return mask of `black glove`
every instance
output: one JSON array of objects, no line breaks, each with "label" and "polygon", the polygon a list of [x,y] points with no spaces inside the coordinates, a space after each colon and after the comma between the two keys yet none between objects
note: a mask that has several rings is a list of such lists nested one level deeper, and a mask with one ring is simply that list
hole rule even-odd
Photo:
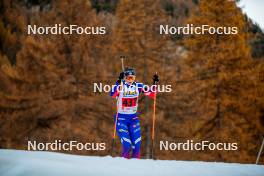
[{"label": "black glove", "polygon": [[152,80],[153,78],[153,84],[157,84],[159,81],[159,76],[156,74],[154,74]]},{"label": "black glove", "polygon": [[125,75],[124,72],[121,72],[118,79],[118,83],[120,84],[122,80],[123,80]]}]

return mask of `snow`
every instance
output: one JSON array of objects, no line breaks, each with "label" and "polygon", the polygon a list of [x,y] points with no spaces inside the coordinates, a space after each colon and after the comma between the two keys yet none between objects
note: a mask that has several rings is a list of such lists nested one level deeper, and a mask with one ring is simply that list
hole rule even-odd
[{"label": "snow", "polygon": [[86,156],[73,155],[51,152],[14,150],[0,149],[0,175],[3,176],[116,176],[120,175],[127,176],[138,176],[142,175],[147,176],[218,176],[264,176],[264,165],[229,163],[206,162],[190,161],[180,161],[158,160],[143,159],[139,160],[135,159],[130,159],[130,160],[117,157],[113,158],[109,156],[104,157]]}]

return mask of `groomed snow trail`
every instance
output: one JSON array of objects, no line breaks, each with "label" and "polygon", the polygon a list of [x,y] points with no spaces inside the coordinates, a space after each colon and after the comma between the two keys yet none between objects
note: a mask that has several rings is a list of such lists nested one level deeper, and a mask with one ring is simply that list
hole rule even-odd
[{"label": "groomed snow trail", "polygon": [[66,154],[51,152],[30,151],[14,150],[0,149],[0,175],[3,176],[120,176],[118,175],[127,176],[264,176],[264,165],[258,165],[249,164],[227,163],[206,162],[188,161],[151,160],[145,159],[138,160],[134,159],[129,160],[117,157],[113,158],[109,156],[104,157],[84,156]]}]

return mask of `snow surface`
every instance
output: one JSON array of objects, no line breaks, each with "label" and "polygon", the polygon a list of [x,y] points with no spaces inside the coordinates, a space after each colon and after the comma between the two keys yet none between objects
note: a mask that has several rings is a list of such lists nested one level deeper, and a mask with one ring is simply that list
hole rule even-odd
[{"label": "snow surface", "polygon": [[120,175],[125,176],[170,176],[264,176],[264,166],[262,165],[228,163],[203,162],[191,161],[180,161],[158,160],[143,159],[139,160],[135,159],[130,159],[130,160],[117,157],[113,158],[109,156],[103,157],[87,156],[83,156],[49,152],[13,150],[1,149],[0,152],[0,176],[116,176]]}]

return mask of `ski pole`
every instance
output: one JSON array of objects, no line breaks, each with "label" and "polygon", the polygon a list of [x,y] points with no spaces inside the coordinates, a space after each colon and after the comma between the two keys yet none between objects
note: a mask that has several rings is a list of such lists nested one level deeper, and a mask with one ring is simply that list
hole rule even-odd
[{"label": "ski pole", "polygon": [[261,146],[259,151],[258,154],[256,161],[256,164],[258,164],[263,148],[264,144],[264,138],[263,138]]},{"label": "ski pole", "polygon": [[[152,141],[151,154],[151,158],[154,159],[154,150],[155,140],[154,142],[155,138],[155,128],[156,112],[156,94],[158,93],[155,93],[154,96],[153,109],[152,124],[152,133],[151,137]],[[154,85],[156,85],[156,82],[154,82]],[[157,75],[157,72],[156,73]]]},{"label": "ski pole", "polygon": [[[115,144],[116,130],[117,123],[118,117],[119,100],[119,95],[117,98],[117,102],[116,113],[114,127],[112,139],[112,147],[111,156],[113,156]],[[120,56],[122,67],[123,73],[124,71],[124,63],[123,59],[125,58],[124,56]],[[120,88],[122,91],[123,84],[123,80],[121,80],[121,84]]]},{"label": "ski pole", "polygon": [[124,68],[124,61],[123,61],[125,57],[126,56],[120,56],[122,67],[122,69],[123,73],[125,69]]}]

